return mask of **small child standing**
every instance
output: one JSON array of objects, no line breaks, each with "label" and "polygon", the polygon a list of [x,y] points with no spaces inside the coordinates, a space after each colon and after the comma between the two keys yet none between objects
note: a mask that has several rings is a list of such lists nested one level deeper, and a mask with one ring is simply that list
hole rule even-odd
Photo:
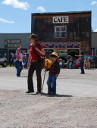
[{"label": "small child standing", "polygon": [[58,54],[55,52],[54,52],[50,55],[50,59],[52,63],[51,68],[49,70],[49,74],[47,83],[48,87],[48,95],[55,95],[56,93],[56,81],[58,76],[60,72],[60,68],[58,60]]}]

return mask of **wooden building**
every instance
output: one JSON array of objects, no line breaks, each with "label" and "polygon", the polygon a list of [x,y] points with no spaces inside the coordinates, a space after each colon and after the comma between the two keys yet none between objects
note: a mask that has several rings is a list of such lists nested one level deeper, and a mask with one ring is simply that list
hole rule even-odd
[{"label": "wooden building", "polygon": [[39,40],[44,46],[47,51],[62,51],[66,52],[74,57],[76,53],[77,54],[80,54],[80,52],[85,52],[86,55],[88,55],[90,54],[91,46],[91,11],[85,11],[83,12],[67,12],[49,13],[34,13],[32,14],[32,18],[31,33],[34,33],[38,35]]}]

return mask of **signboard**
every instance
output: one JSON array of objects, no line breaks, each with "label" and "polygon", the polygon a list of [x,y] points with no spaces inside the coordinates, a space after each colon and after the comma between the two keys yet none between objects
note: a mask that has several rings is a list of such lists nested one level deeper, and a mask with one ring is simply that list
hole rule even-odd
[{"label": "signboard", "polygon": [[7,39],[9,40],[5,40],[5,48],[16,48],[20,47],[21,43],[21,40],[19,39]]},{"label": "signboard", "polygon": [[67,43],[67,48],[80,48],[80,43]]},{"label": "signboard", "polygon": [[80,48],[80,42],[73,42],[67,43],[63,42],[65,43],[59,42],[61,43],[57,42],[47,42],[49,43],[45,42],[44,43],[40,43],[45,47],[43,48],[70,48],[68,49],[73,48]]},{"label": "signboard", "polygon": [[53,17],[53,23],[69,23],[69,17],[67,16],[57,16]]}]

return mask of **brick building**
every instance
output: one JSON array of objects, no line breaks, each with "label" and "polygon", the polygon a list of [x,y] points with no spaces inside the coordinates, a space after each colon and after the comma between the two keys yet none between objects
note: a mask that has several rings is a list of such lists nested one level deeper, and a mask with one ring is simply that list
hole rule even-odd
[{"label": "brick building", "polygon": [[90,55],[91,47],[91,11],[85,11],[83,12],[69,12],[51,13],[34,13],[32,14],[32,18],[31,33],[34,33],[38,35],[39,41],[43,44],[45,48],[48,52],[57,51],[63,51],[73,56],[74,58],[75,54],[80,54],[81,52],[85,52],[86,55]]}]

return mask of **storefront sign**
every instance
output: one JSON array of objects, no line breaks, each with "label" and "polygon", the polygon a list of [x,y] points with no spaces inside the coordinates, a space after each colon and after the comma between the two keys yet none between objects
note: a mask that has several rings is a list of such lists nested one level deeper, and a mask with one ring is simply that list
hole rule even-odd
[{"label": "storefront sign", "polygon": [[44,42],[44,43],[41,44],[45,47],[43,48],[67,48],[65,47],[70,48],[80,48],[80,43],[79,42],[77,43],[78,42],[65,43],[52,42],[54,43],[47,42],[49,43]]},{"label": "storefront sign", "polygon": [[67,16],[57,16],[53,17],[53,23],[69,23],[69,17]]},{"label": "storefront sign", "polygon": [[67,48],[79,48],[80,47],[80,43],[67,43]]},{"label": "storefront sign", "polygon": [[9,40],[5,40],[5,48],[16,48],[20,47],[21,43],[21,40],[19,39],[7,39]]}]

